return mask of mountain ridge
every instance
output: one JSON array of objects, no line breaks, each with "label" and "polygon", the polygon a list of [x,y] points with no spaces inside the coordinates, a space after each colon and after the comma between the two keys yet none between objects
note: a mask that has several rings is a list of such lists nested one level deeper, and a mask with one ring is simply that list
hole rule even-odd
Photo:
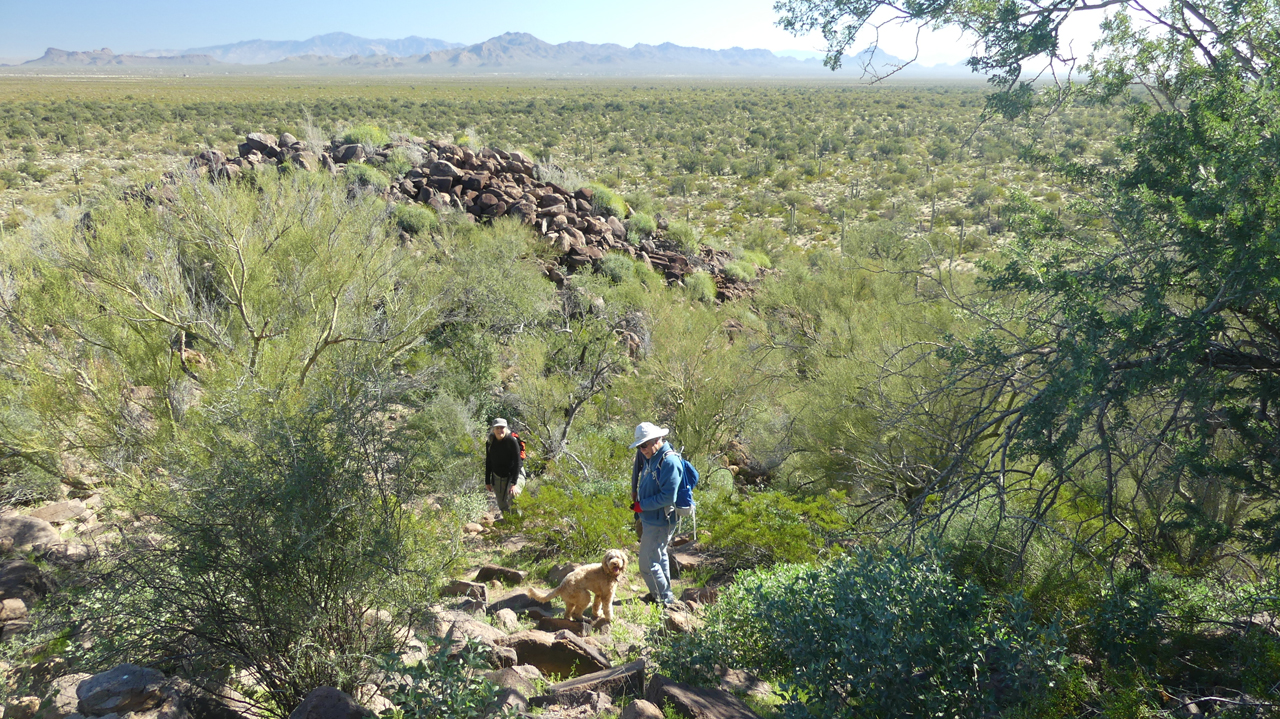
[{"label": "mountain ridge", "polygon": [[[51,48],[42,57],[22,64],[33,67],[64,66],[100,67],[105,66],[176,67],[215,65],[222,68],[263,69],[290,72],[387,72],[399,74],[543,74],[621,76],[643,75],[832,76],[819,60],[778,55],[766,49],[731,48],[720,50],[683,46],[668,42],[655,45],[639,43],[629,48],[618,44],[575,41],[551,44],[528,33],[510,32],[467,45],[414,36],[395,40],[370,40],[338,31],[300,41],[251,41],[193,49],[176,55],[116,54],[106,48],[82,53]],[[906,62],[880,50],[866,50],[845,58],[844,69],[838,73],[884,75]],[[964,64],[931,66],[909,65],[898,74],[904,78],[973,78]],[[285,49],[300,49],[305,51],[278,58]],[[270,62],[247,62],[277,56]]]}]

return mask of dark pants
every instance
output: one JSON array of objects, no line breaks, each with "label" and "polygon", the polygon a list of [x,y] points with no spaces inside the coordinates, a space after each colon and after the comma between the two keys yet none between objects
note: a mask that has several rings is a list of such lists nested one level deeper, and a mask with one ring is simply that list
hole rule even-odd
[{"label": "dark pants", "polygon": [[499,509],[504,515],[511,511],[512,488],[516,486],[519,480],[519,476],[511,477],[503,477],[495,474],[490,477],[490,480]]}]

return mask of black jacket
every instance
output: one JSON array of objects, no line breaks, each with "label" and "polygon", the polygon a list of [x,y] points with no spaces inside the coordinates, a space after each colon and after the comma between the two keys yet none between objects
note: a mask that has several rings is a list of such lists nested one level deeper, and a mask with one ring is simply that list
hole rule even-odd
[{"label": "black jacket", "polygon": [[497,440],[490,434],[486,447],[485,484],[491,483],[491,477],[495,475],[509,479],[513,479],[518,476],[523,464],[523,460],[520,456],[520,450],[519,441],[509,432],[503,440]]}]

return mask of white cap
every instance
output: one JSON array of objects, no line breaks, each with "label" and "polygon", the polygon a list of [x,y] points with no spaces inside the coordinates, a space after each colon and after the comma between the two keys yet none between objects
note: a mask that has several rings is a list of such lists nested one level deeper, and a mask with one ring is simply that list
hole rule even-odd
[{"label": "white cap", "polygon": [[633,449],[646,442],[652,439],[666,436],[669,432],[669,429],[659,427],[652,423],[646,422],[642,422],[635,428],[635,441],[628,447]]},{"label": "white cap", "polygon": [[491,428],[498,427],[508,427],[507,421],[503,418],[497,418],[491,423]]}]

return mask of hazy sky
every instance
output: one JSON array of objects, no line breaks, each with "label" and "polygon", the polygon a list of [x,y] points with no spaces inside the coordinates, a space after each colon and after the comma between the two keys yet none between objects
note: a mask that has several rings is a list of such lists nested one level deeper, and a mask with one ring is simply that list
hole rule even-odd
[{"label": "hazy sky", "polygon": [[[118,53],[211,46],[255,39],[298,40],[339,30],[367,38],[400,38],[413,35],[463,43],[478,42],[508,31],[528,32],[550,43],[577,41],[624,44],[673,42],[682,45],[721,49],[735,46],[780,50],[822,50],[821,37],[796,38],[777,27],[772,0],[495,0],[386,0],[364,3],[345,0],[103,0],[0,0],[0,58],[35,58],[51,46],[70,51],[109,48]],[[920,61],[926,64],[963,61],[968,55],[968,43],[953,33],[927,37],[921,44]],[[882,48],[905,58],[913,55],[913,34],[882,38]]]}]

